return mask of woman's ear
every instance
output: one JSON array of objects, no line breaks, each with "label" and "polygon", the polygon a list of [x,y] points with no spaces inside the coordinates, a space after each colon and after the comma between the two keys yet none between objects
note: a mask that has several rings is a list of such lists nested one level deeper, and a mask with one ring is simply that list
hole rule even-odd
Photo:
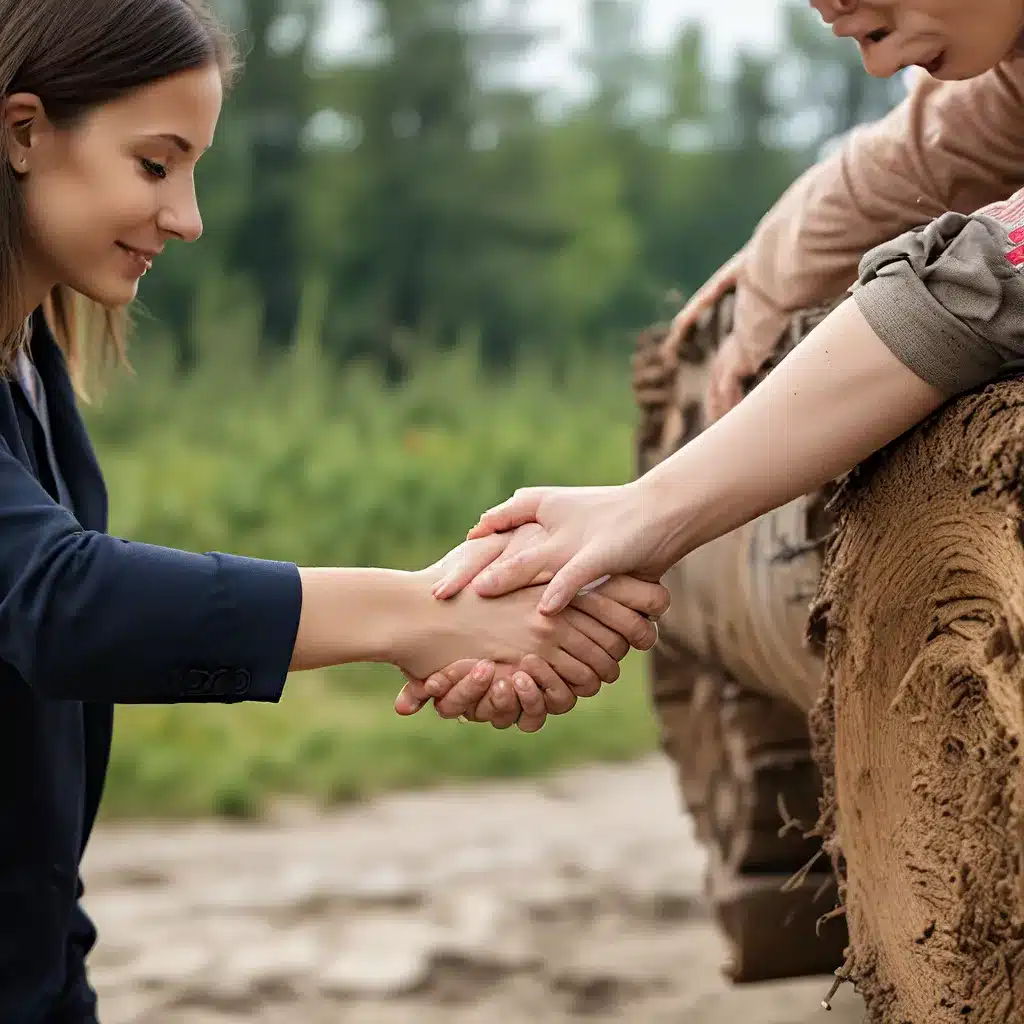
[{"label": "woman's ear", "polygon": [[28,93],[17,93],[6,98],[3,103],[3,127],[7,145],[7,158],[13,170],[20,174],[28,173],[31,169],[33,158],[38,151],[43,128],[47,122],[42,103],[38,96]]}]

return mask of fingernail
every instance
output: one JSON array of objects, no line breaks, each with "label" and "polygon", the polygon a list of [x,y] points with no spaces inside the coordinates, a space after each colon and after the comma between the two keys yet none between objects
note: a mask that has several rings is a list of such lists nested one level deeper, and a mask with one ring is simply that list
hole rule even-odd
[{"label": "fingernail", "polygon": [[432,596],[435,598],[441,598],[446,595],[447,590],[450,584],[450,578],[447,577],[437,582],[432,589]]},{"label": "fingernail", "polygon": [[409,707],[411,711],[416,712],[422,708],[423,704],[420,700],[413,698],[408,698],[407,701]]},{"label": "fingernail", "polygon": [[496,573],[488,572],[483,572],[477,578],[477,585],[484,587],[489,587],[494,585],[497,579]]},{"label": "fingernail", "polygon": [[492,669],[491,663],[485,661],[477,664],[473,671],[473,678],[479,681],[484,679],[488,676]]},{"label": "fingernail", "polygon": [[524,675],[516,674],[513,678],[514,685],[517,691],[523,693],[527,693],[530,688],[529,680]]},{"label": "fingernail", "polygon": [[539,611],[543,614],[550,614],[558,604],[559,599],[556,594],[555,596],[546,597],[540,602]]}]

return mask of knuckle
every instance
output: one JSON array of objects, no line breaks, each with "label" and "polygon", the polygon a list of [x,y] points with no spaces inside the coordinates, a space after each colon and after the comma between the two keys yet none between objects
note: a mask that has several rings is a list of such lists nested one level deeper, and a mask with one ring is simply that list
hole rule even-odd
[{"label": "knuckle", "polygon": [[560,703],[559,710],[554,713],[560,715],[568,713],[574,709],[578,700],[577,695],[567,688],[566,695]]},{"label": "knuckle", "polygon": [[630,621],[627,633],[625,635],[631,647],[637,649],[642,649],[641,645],[648,630],[649,622],[640,616],[635,616]]},{"label": "knuckle", "polygon": [[568,686],[561,686],[558,691],[550,692],[547,704],[549,714],[556,715],[562,715],[572,710],[576,702],[576,696]]}]

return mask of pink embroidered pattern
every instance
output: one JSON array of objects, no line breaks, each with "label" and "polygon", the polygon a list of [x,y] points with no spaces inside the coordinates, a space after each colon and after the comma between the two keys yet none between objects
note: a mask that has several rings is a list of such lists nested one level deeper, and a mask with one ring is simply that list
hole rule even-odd
[{"label": "pink embroidered pattern", "polygon": [[1006,228],[1009,245],[1005,257],[1015,268],[1020,269],[1024,264],[1024,188],[1006,200],[992,204],[976,212],[996,221]]}]

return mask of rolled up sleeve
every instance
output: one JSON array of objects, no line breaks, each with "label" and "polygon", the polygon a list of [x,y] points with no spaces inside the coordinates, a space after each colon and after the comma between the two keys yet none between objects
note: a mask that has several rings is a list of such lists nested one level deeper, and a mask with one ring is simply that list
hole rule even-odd
[{"label": "rolled up sleeve", "polygon": [[854,300],[876,334],[910,370],[949,397],[994,378],[1008,361],[1024,356],[1024,226],[1024,190],[1009,200],[968,215],[951,212],[870,251],[861,262],[858,280],[852,288]]}]

